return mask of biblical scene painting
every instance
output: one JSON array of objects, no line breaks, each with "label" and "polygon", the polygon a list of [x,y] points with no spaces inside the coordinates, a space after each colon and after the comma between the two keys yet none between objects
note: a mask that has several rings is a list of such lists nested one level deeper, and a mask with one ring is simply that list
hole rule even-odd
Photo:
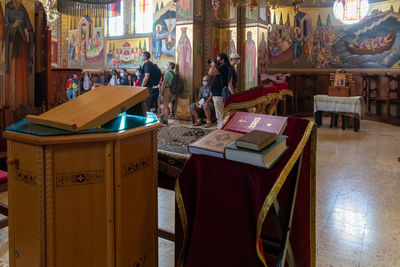
[{"label": "biblical scene painting", "polygon": [[109,40],[107,43],[107,68],[136,68],[140,67],[143,63],[141,56],[144,51],[148,51],[150,43],[150,38],[136,38],[134,39],[129,39]]},{"label": "biblical scene painting", "polygon": [[175,62],[176,53],[175,49],[176,39],[176,8],[175,4],[171,1],[166,1],[166,5],[163,1],[161,6],[157,2],[154,17],[152,39],[154,62],[160,66],[164,66],[169,62]]},{"label": "biblical scene painting", "polygon": [[[5,22],[5,32],[3,32],[4,50],[2,48],[2,53],[4,53],[5,85],[4,99],[2,103],[7,105],[14,109],[20,105],[26,105],[30,103],[31,95],[33,98],[33,77],[34,69],[33,62],[35,51],[34,24],[34,16],[35,12],[34,1],[11,0],[6,2],[3,15]],[[29,79],[23,78],[22,80],[21,77],[29,77]]]},{"label": "biblical scene painting", "polygon": [[230,1],[222,1],[221,5],[217,8],[213,8],[213,13],[214,19],[218,21],[227,23],[236,22],[236,10],[237,10]]},{"label": "biblical scene painting", "polygon": [[276,12],[273,15],[273,23],[269,34],[268,45],[269,68],[313,68],[317,69],[332,68],[400,68],[400,9],[396,13],[392,5],[388,10],[378,10],[376,6],[370,7],[369,14],[360,22],[350,25],[342,24],[335,19],[332,13],[328,14],[307,13],[306,9],[300,11],[290,19],[288,14]]},{"label": "biblical scene painting", "polygon": [[83,16],[75,26],[76,21],[71,19],[70,24],[71,30],[68,31],[68,67],[73,68],[98,69],[103,67],[105,49],[104,34],[104,30],[101,26],[101,21],[96,18],[94,20],[89,16]]},{"label": "biblical scene painting", "polygon": [[241,63],[243,72],[242,73],[242,79],[244,82],[244,88],[247,89],[252,87],[256,85],[257,77],[257,67],[256,69],[257,61],[257,28],[246,28],[242,34],[244,33],[245,38],[243,38],[244,42],[242,48],[241,55],[242,59]]},{"label": "biblical scene painting", "polygon": [[[176,5],[177,19],[183,19],[181,20],[187,19],[189,19],[193,18],[193,4],[193,0],[177,0],[176,3],[177,3]],[[199,0],[194,0],[194,1],[198,1]]]}]

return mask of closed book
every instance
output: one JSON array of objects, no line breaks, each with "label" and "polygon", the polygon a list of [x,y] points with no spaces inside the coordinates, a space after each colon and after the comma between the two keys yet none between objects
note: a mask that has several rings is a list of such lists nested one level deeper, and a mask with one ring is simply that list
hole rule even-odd
[{"label": "closed book", "polygon": [[256,166],[265,168],[269,169],[273,167],[273,166],[284,153],[287,149],[286,140],[288,136],[281,135],[277,135],[275,142],[267,147],[260,151],[255,151],[237,147],[234,141],[225,147],[225,157],[226,159],[249,164]]},{"label": "closed book", "polygon": [[191,154],[202,154],[220,158],[224,158],[224,150],[226,146],[240,137],[244,135],[243,134],[221,130],[215,130],[193,143],[188,146],[188,149]]},{"label": "closed book", "polygon": [[223,128],[223,130],[232,131],[246,134],[254,130],[259,130],[278,134],[282,134],[286,128],[287,124],[287,117],[277,116],[262,114],[242,112],[236,112],[233,116]]},{"label": "closed book", "polygon": [[243,148],[259,151],[263,149],[267,146],[272,143],[276,140],[276,133],[267,132],[258,130],[254,130],[237,139],[235,142],[236,146]]}]

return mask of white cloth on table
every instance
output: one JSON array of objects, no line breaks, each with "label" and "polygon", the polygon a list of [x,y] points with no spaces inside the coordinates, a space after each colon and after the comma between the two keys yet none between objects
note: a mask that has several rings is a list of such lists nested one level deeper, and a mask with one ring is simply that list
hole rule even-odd
[{"label": "white cloth on table", "polygon": [[361,96],[347,97],[340,97],[324,95],[314,95],[314,113],[318,111],[323,111],[341,113],[348,113],[357,114],[361,119],[364,115],[365,111],[365,104],[363,99]]}]

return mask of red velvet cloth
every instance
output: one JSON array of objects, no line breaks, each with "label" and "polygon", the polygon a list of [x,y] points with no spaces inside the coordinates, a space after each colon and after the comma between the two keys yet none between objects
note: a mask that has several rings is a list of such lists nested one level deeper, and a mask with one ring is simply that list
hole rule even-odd
[{"label": "red velvet cloth", "polygon": [[8,172],[1,170],[0,171],[0,184],[7,183],[8,176]]},{"label": "red velvet cloth", "polygon": [[286,82],[276,82],[272,84],[277,87],[278,87],[278,89],[279,91],[287,89],[289,89],[289,84]]},{"label": "red velvet cloth", "polygon": [[[262,261],[257,257],[256,242],[257,221],[264,201],[282,170],[297,147],[307,128],[309,121],[301,119],[289,118],[285,134],[289,136],[287,140],[288,150],[272,169],[268,170],[242,163],[201,155],[192,155],[186,163],[179,179],[179,187],[183,202],[187,220],[187,234],[188,238],[185,265],[190,267],[201,266],[263,266]],[[303,158],[290,240],[295,255],[297,266],[310,266],[310,137],[303,151]],[[278,196],[281,208],[284,215],[287,208],[286,201],[289,195],[289,189],[296,172],[291,171]],[[262,236],[276,237],[276,230],[271,219],[271,213],[269,211],[262,228]],[[268,266],[272,266],[274,258],[267,258]]]},{"label": "red velvet cloth", "polygon": [[259,86],[252,89],[228,97],[225,103],[225,107],[229,105],[234,103],[238,103],[247,102],[272,93],[279,93],[279,91],[278,87],[274,86]]}]

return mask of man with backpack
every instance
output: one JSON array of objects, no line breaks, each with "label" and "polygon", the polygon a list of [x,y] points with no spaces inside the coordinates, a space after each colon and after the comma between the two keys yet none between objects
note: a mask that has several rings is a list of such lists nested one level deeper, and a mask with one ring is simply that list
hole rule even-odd
[{"label": "man with backpack", "polygon": [[168,119],[170,111],[169,107],[169,103],[173,100],[174,96],[171,91],[171,88],[173,84],[174,80],[177,76],[174,71],[175,67],[175,63],[171,62],[169,62],[166,66],[166,71],[164,75],[164,79],[160,90],[160,102],[164,104],[163,105],[162,113],[160,117],[160,121],[164,124],[168,124]]},{"label": "man with backpack", "polygon": [[148,51],[144,51],[142,55],[143,62],[144,62],[142,70],[143,74],[143,80],[141,84],[142,87],[147,87],[149,91],[150,95],[145,101],[146,111],[157,112],[157,101],[159,94],[159,86],[161,78],[161,71],[158,66],[154,64],[150,61],[151,55]]}]

